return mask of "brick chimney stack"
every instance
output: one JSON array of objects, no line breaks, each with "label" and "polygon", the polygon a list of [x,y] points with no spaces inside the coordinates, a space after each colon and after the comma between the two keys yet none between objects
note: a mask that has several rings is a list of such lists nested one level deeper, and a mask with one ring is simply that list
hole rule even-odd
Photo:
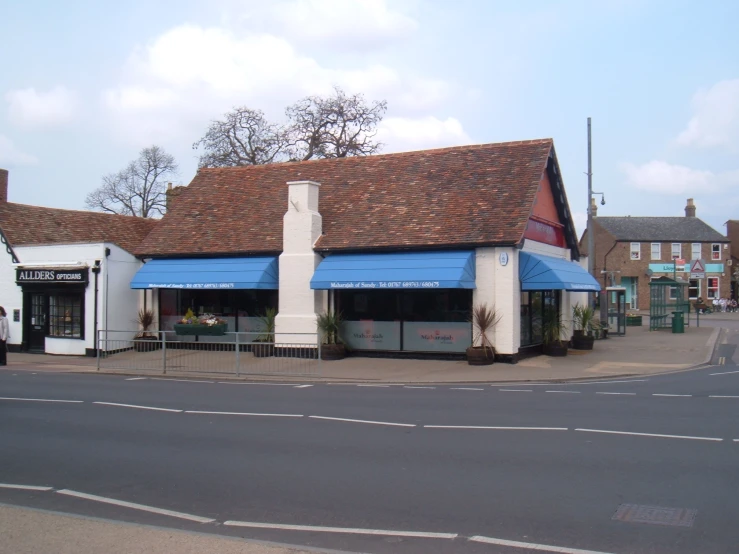
[{"label": "brick chimney stack", "polygon": [[0,203],[7,203],[8,197],[8,186],[9,174],[8,170],[4,169],[0,169]]},{"label": "brick chimney stack", "polygon": [[591,197],[591,210],[592,217],[597,217],[598,208],[597,205],[595,198]]},{"label": "brick chimney stack", "polygon": [[685,208],[685,216],[688,217],[695,217],[696,215],[696,208],[694,204],[694,200],[693,198],[689,198],[688,200],[687,198],[687,204]]}]

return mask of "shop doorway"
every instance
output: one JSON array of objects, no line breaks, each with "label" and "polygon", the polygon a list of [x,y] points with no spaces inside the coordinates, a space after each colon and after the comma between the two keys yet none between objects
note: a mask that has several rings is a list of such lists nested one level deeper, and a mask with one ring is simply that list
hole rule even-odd
[{"label": "shop doorway", "polygon": [[43,352],[45,349],[45,338],[48,333],[47,327],[48,325],[48,296],[44,294],[37,294],[35,293],[30,295],[30,319],[28,347],[30,351]]}]

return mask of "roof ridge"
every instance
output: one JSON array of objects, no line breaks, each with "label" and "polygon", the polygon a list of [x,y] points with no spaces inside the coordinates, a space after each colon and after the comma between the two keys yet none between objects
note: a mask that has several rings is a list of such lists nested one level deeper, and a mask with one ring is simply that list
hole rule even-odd
[{"label": "roof ridge", "polygon": [[217,167],[203,167],[196,170],[199,172],[204,170],[209,171],[257,170],[258,168],[293,165],[303,165],[321,163],[326,163],[330,161],[339,163],[343,160],[351,160],[372,159],[392,157],[406,157],[423,153],[438,154],[458,150],[468,149],[473,150],[479,150],[495,146],[512,146],[541,144],[539,145],[549,144],[553,145],[555,139],[551,138],[542,138],[540,139],[533,139],[492,143],[461,145],[416,150],[397,152],[392,152],[362,156],[353,156],[311,159],[279,162],[266,164]]}]

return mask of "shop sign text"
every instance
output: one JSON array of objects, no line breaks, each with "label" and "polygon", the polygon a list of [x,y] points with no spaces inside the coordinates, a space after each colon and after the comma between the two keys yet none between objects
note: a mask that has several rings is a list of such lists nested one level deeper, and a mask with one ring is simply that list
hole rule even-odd
[{"label": "shop sign text", "polygon": [[18,284],[31,283],[88,283],[88,268],[71,270],[49,269],[16,269],[16,281]]},{"label": "shop sign text", "polygon": [[408,288],[412,289],[425,288],[440,288],[440,281],[372,281],[366,282],[362,281],[340,282],[332,281],[330,284],[332,289],[401,289]]}]

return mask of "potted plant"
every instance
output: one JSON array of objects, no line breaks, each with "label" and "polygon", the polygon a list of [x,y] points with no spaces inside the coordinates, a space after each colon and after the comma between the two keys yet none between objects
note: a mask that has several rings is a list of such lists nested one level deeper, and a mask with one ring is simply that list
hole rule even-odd
[{"label": "potted plant", "polygon": [[321,336],[321,360],[338,360],[343,359],[346,355],[346,348],[339,336],[342,320],[342,316],[341,312],[331,311],[327,311],[318,315],[316,320],[318,329]]},{"label": "potted plant", "polygon": [[545,355],[557,357],[567,356],[568,349],[567,342],[562,340],[562,335],[567,331],[567,327],[554,309],[545,310],[542,328],[542,332],[543,346],[542,351]]},{"label": "potted plant", "polygon": [[573,308],[573,324],[574,328],[572,340],[572,348],[579,350],[592,350],[595,338],[593,335],[594,319],[595,313],[592,307],[585,305],[576,304]]},{"label": "potted plant", "polygon": [[188,309],[184,317],[178,323],[174,324],[174,330],[177,335],[199,335],[220,336],[224,335],[227,329],[227,323],[226,321],[211,314],[203,314],[199,317],[194,315],[192,309]]},{"label": "potted plant", "polygon": [[642,316],[637,313],[629,312],[626,316],[626,326],[642,326]]},{"label": "potted plant", "polygon": [[155,313],[151,310],[141,308],[137,314],[137,322],[140,328],[139,332],[134,336],[134,347],[137,352],[148,352],[156,350],[160,347],[158,336],[150,333],[150,330],[155,320]]},{"label": "potted plant", "polygon": [[473,307],[471,321],[473,328],[473,337],[471,346],[466,349],[467,360],[469,365],[490,365],[494,363],[495,353],[495,349],[487,334],[492,331],[501,318],[496,312],[495,307],[490,307],[486,304],[481,304]]},{"label": "potted plant", "polygon": [[266,308],[265,313],[259,317],[259,320],[262,332],[255,340],[252,346],[252,352],[255,357],[268,357],[274,355],[275,347],[275,331],[277,310],[274,308]]}]

